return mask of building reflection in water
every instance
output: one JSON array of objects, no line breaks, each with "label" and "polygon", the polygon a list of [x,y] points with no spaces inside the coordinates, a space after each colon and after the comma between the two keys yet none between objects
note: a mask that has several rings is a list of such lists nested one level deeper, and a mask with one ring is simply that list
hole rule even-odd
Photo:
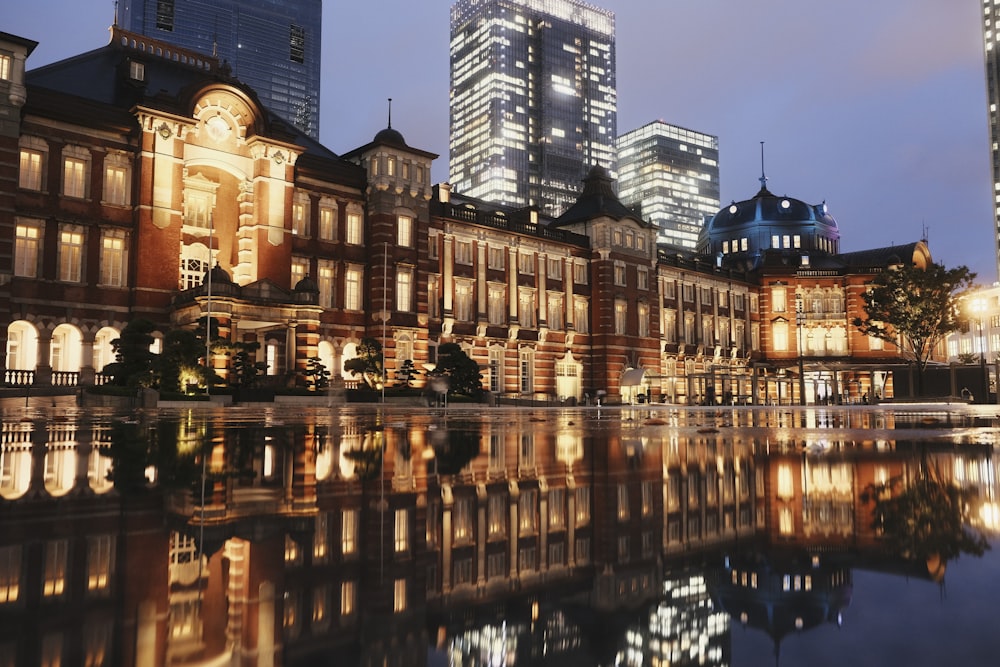
[{"label": "building reflection in water", "polygon": [[[948,530],[979,536],[997,531],[997,461],[963,416],[821,409],[487,411],[258,413],[231,408],[226,411],[11,416],[3,425],[0,466],[0,665],[301,665],[331,662],[348,665],[722,665],[730,663],[730,622],[767,632],[777,650],[786,634],[843,621],[851,600],[852,569],[863,568],[942,580],[948,559],[976,550]],[[954,507],[932,507],[936,518],[953,509],[959,525],[900,550],[894,517],[908,491],[929,480],[953,492]]]}]

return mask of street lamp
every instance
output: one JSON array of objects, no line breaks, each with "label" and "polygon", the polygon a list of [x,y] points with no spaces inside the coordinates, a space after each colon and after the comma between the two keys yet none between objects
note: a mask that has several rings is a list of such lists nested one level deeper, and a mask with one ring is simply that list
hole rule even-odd
[{"label": "street lamp", "polygon": [[971,310],[977,315],[979,331],[980,364],[982,388],[981,400],[985,403],[989,403],[989,384],[985,356],[986,339],[984,329],[984,320],[987,307],[986,300],[982,298],[976,298],[971,301]]},{"label": "street lamp", "polygon": [[802,331],[805,317],[803,309],[802,294],[796,294],[796,315],[797,337],[798,368],[799,374],[799,391],[800,405],[806,405],[804,369]]}]

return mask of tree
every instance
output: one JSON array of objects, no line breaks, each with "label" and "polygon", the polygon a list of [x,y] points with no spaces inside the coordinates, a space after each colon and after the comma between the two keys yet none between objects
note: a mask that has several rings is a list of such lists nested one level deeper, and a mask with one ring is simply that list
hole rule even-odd
[{"label": "tree", "polygon": [[465,395],[478,398],[482,391],[482,376],[478,364],[468,356],[462,348],[456,343],[444,343],[439,346],[438,355],[438,363],[432,375],[445,375],[449,379],[449,393]]},{"label": "tree", "polygon": [[160,380],[161,390],[169,392],[185,392],[189,385],[207,386],[215,383],[218,379],[214,372],[200,362],[206,353],[205,341],[195,332],[188,329],[176,329],[170,331],[164,336],[163,351],[159,356],[156,365]]},{"label": "tree", "polygon": [[939,264],[931,263],[923,269],[910,264],[886,269],[876,277],[862,295],[866,317],[854,319],[852,323],[862,334],[880,339],[899,346],[901,352],[917,364],[919,387],[922,393],[924,371],[937,346],[950,334],[962,326],[958,303],[963,294],[971,288],[976,275],[964,266],[948,269]]},{"label": "tree", "polygon": [[352,374],[360,375],[367,386],[372,389],[378,389],[384,381],[383,357],[381,343],[376,339],[365,336],[357,347],[357,356],[344,362],[344,369]]},{"label": "tree", "polygon": [[149,350],[154,340],[152,333],[155,329],[155,325],[147,319],[135,319],[126,325],[119,338],[112,341],[111,345],[115,353],[116,361],[106,366],[103,371],[107,375],[111,376],[113,385],[135,387],[143,386],[148,387],[154,386],[153,366],[157,355]]},{"label": "tree", "polygon": [[319,357],[310,357],[307,361],[307,367],[303,374],[310,389],[314,391],[320,391],[328,388],[330,380],[330,373],[321,361]]},{"label": "tree", "polygon": [[412,360],[408,359],[403,361],[398,370],[397,368],[395,375],[396,377],[396,386],[400,387],[411,388],[414,377],[420,374],[420,371],[416,369]]}]

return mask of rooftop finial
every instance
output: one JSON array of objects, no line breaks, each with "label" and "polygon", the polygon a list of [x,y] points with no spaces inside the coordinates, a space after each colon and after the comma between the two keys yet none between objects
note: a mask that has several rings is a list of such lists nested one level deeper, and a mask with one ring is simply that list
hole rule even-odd
[{"label": "rooftop finial", "polygon": [[391,129],[391,113],[392,97],[388,98],[388,128]]},{"label": "rooftop finial", "polygon": [[760,181],[762,190],[766,190],[767,180],[765,173],[764,162],[764,141],[760,141],[761,149],[761,174]]}]

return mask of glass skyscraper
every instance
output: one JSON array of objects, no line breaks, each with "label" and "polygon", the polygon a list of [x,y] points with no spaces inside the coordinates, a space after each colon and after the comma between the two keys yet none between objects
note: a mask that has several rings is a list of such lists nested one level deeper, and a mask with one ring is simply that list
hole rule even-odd
[{"label": "glass skyscraper", "polygon": [[617,104],[615,70],[614,13],[576,0],[459,0],[451,8],[450,72],[451,76],[450,153],[450,180],[457,193],[505,205],[537,205],[545,213],[557,215],[574,202],[582,187],[582,180],[593,165],[614,169]]},{"label": "glass skyscraper", "polygon": [[720,207],[719,150],[717,137],[658,121],[654,121],[617,138],[619,200],[629,206],[640,205],[642,218],[658,226],[658,242],[694,250],[706,217],[714,215]]},{"label": "glass skyscraper", "polygon": [[1000,46],[1000,0],[983,0],[983,28],[985,55],[985,66],[988,101],[988,113],[991,147],[991,157],[994,207],[995,241],[995,249],[997,256],[997,274],[1000,278],[1000,55],[997,50]]},{"label": "glass skyscraper", "polygon": [[124,29],[217,57],[229,64],[235,77],[254,88],[264,106],[315,139],[319,138],[319,115],[322,0],[123,0],[119,15],[119,25]]}]

